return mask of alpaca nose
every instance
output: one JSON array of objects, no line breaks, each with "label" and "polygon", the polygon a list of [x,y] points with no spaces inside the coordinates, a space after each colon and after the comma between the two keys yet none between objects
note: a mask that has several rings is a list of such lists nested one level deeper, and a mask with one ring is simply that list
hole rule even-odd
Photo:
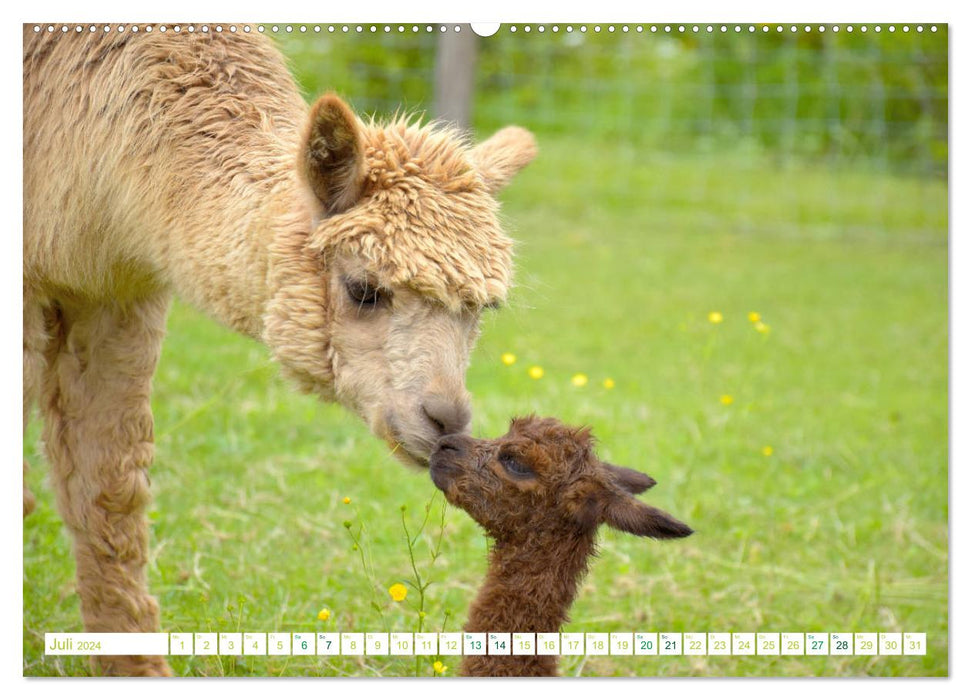
[{"label": "alpaca nose", "polygon": [[461,458],[464,454],[471,441],[468,436],[460,434],[450,434],[440,438],[437,444],[436,451],[444,456],[447,455],[453,458]]},{"label": "alpaca nose", "polygon": [[439,436],[468,432],[471,420],[471,411],[466,401],[450,399],[439,395],[433,395],[426,398],[422,404],[422,411]]}]

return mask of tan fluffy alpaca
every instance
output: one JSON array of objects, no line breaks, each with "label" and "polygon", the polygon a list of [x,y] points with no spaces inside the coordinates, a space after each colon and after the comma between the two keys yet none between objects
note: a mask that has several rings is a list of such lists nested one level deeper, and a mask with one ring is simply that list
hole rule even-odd
[{"label": "tan fluffy alpaca", "polygon": [[[514,419],[507,434],[495,440],[477,440],[465,435],[445,436],[431,458],[431,478],[450,503],[465,510],[495,541],[490,551],[488,574],[471,607],[465,631],[484,633],[558,633],[565,622],[590,558],[595,554],[597,529],[603,524],[634,535],[659,539],[681,538],[692,534],[691,528],[666,513],[633,497],[655,485],[654,479],[641,472],[604,463],[594,453],[591,431],[562,425],[557,419],[532,417]],[[557,658],[540,655],[464,656],[461,673],[467,676],[557,676]]]},{"label": "tan fluffy alpaca", "polygon": [[[36,32],[24,26],[24,419],[36,400],[43,412],[45,443],[60,511],[73,537],[84,626],[88,631],[149,631],[159,629],[158,609],[146,586],[148,469],[153,457],[151,378],[159,356],[169,299],[175,293],[238,332],[262,341],[302,389],[351,408],[405,460],[423,465],[440,435],[467,429],[470,415],[464,375],[482,307],[502,302],[511,279],[511,242],[499,227],[495,193],[536,154],[531,134],[511,126],[474,148],[449,129],[420,127],[401,119],[389,124],[363,123],[337,96],[324,96],[308,111],[273,43],[254,33],[151,32]],[[105,673],[166,674],[169,668],[160,657],[101,658]],[[25,488],[25,515],[32,500]]]}]

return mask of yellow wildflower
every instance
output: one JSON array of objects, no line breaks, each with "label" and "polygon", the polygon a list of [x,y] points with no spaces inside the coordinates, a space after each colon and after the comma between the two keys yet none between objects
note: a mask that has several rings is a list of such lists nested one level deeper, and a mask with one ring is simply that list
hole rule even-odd
[{"label": "yellow wildflower", "polygon": [[733,396],[726,394],[720,396],[720,402],[724,405],[731,405],[734,400]]},{"label": "yellow wildflower", "polygon": [[433,668],[436,674],[442,674],[449,668],[439,660],[438,660],[433,663]]},{"label": "yellow wildflower", "polygon": [[604,388],[609,390],[615,388],[615,382],[612,378],[608,378],[604,379],[603,384]]},{"label": "yellow wildflower", "polygon": [[344,504],[349,504],[351,503],[351,499],[348,497],[344,497],[342,500]]},{"label": "yellow wildflower", "polygon": [[538,366],[533,366],[528,369],[528,374],[532,379],[536,380],[541,379],[544,375],[544,371],[542,367]]},{"label": "yellow wildflower", "polygon": [[763,322],[759,321],[754,324],[755,330],[761,333],[765,334],[769,333],[770,329],[769,325],[768,325]]},{"label": "yellow wildflower", "polygon": [[507,366],[513,365],[516,361],[516,355],[510,352],[502,353],[501,359],[502,363]]},{"label": "yellow wildflower", "polygon": [[588,376],[582,373],[577,373],[572,377],[571,382],[574,386],[579,387],[584,387],[588,382]]},{"label": "yellow wildflower", "polygon": [[711,311],[708,315],[708,319],[711,323],[716,324],[723,322],[723,314],[718,311]]},{"label": "yellow wildflower", "polygon": [[326,622],[330,618],[331,614],[330,610],[326,608],[322,608],[318,613],[317,618],[322,621]]},{"label": "yellow wildflower", "polygon": [[389,588],[388,591],[392,599],[396,602],[402,602],[407,596],[408,590],[402,583],[396,583]]},{"label": "yellow wildflower", "polygon": [[757,323],[761,321],[761,316],[757,311],[752,311],[748,313],[748,317],[749,321],[753,323]]},{"label": "yellow wildflower", "polygon": [[768,457],[772,455],[774,451],[772,446],[767,445],[763,447],[761,451],[764,456]]}]

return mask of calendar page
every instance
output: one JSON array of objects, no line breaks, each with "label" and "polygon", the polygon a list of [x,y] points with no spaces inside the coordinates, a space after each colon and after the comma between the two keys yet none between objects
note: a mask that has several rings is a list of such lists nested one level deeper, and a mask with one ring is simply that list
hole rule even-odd
[{"label": "calendar page", "polygon": [[949,675],[948,366],[949,26],[943,22],[786,23],[658,22],[520,23],[336,22],[34,23],[23,24],[23,285],[24,371],[23,676],[239,677],[945,677]]}]

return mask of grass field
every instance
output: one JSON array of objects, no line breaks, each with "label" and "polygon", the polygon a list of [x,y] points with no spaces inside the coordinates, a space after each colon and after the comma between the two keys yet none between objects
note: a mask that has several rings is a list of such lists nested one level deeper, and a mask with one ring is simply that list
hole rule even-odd
[{"label": "grass field", "polygon": [[[534,411],[593,426],[604,459],[647,471],[659,481],[647,500],[691,524],[697,533],[687,540],[659,543],[603,531],[601,556],[593,564],[566,631],[926,631],[929,650],[924,657],[562,657],[567,675],[878,675],[933,676],[948,674],[948,311],[946,182],[752,162],[740,170],[729,155],[634,162],[623,149],[541,138],[541,157],[504,193],[504,215],[518,241],[517,285],[507,309],[487,316],[467,380],[475,402],[474,433],[488,437],[504,431],[510,416]],[[467,516],[443,505],[426,474],[402,468],[350,413],[291,392],[262,349],[176,303],[154,391],[158,457],[153,468],[151,587],[161,603],[163,631],[368,631],[459,630],[484,569],[487,542]],[[81,631],[69,542],[56,514],[34,421],[24,443],[39,508],[24,525],[24,674],[80,675],[89,673],[85,660],[41,655],[44,631]],[[433,675],[432,658],[172,657],[175,673],[189,675]],[[414,548],[417,568],[426,583],[423,620],[402,521],[414,536],[430,503],[429,519]],[[386,589],[401,581],[410,587],[406,601],[393,602]],[[754,310],[767,326],[761,333],[747,315]],[[446,656],[447,676],[456,672],[460,659]],[[577,372],[590,378],[583,388],[570,383]],[[538,381],[526,373],[535,364],[545,369]],[[510,367],[499,360],[508,351],[518,358]],[[333,613],[325,623],[316,617],[324,606]]]}]

